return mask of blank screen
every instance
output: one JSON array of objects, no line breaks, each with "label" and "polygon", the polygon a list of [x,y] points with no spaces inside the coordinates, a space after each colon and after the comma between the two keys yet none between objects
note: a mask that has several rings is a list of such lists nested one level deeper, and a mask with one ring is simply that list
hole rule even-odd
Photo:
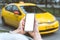
[{"label": "blank screen", "polygon": [[26,14],[26,18],[25,25],[25,31],[33,31],[34,23],[34,14]]}]

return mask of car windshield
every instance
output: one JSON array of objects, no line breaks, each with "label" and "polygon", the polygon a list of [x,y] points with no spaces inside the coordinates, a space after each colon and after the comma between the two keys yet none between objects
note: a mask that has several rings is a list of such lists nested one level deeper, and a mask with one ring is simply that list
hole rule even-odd
[{"label": "car windshield", "polygon": [[21,6],[19,7],[23,9],[22,10],[26,13],[45,13],[46,11],[36,6]]}]

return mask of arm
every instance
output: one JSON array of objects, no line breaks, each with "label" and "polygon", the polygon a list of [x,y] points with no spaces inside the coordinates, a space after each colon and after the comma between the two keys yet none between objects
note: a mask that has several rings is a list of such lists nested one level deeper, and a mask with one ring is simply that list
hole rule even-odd
[{"label": "arm", "polygon": [[42,40],[41,35],[40,34],[36,32],[34,35],[34,40]]}]

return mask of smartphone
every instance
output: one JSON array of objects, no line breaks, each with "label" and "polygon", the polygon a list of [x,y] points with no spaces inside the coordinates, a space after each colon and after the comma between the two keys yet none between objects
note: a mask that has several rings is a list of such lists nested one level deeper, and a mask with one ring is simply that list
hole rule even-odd
[{"label": "smartphone", "polygon": [[26,15],[25,19],[26,17],[25,22],[25,26],[24,30],[27,31],[33,31],[34,25],[34,14],[32,13],[30,14],[26,14]]}]

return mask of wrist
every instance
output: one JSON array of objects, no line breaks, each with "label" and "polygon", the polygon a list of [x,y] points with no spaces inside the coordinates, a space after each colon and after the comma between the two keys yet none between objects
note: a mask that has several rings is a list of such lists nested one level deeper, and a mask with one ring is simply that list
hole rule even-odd
[{"label": "wrist", "polygon": [[18,33],[20,31],[15,30],[14,31],[10,31],[10,33]]},{"label": "wrist", "polygon": [[10,31],[9,32],[9,33],[16,34],[18,32]]}]

